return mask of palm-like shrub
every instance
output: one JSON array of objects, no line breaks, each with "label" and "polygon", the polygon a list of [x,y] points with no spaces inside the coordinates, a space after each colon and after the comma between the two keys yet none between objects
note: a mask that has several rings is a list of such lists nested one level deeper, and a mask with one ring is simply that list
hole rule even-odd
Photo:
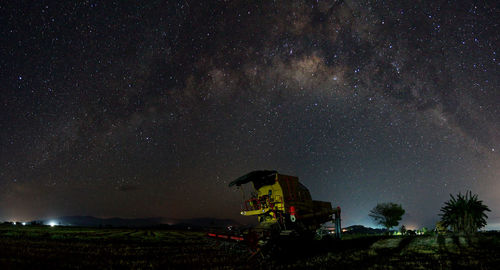
[{"label": "palm-like shrub", "polygon": [[451,199],[444,204],[446,205],[441,208],[441,214],[443,225],[447,227],[449,226],[453,232],[471,233],[476,232],[479,228],[483,227],[487,224],[486,220],[487,216],[485,212],[491,210],[479,200],[477,194],[473,195],[470,191],[463,195],[459,193],[456,198],[451,193],[450,195]]}]

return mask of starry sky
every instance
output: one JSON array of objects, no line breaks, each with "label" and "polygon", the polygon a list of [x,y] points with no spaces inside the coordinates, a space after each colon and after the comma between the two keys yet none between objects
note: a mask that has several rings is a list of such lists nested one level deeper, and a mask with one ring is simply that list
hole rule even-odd
[{"label": "starry sky", "polygon": [[26,220],[67,215],[91,215],[101,217],[163,217],[180,218],[203,217],[230,218],[247,223],[251,218],[239,217],[241,193],[227,186],[229,182],[254,169],[274,169],[284,174],[297,176],[309,189],[314,199],[329,201],[342,207],[343,225],[360,224],[374,226],[367,213],[379,202],[398,202],[407,210],[402,222],[408,227],[434,226],[440,209],[451,194],[471,190],[490,207],[489,226],[500,226],[500,176],[499,5],[497,1],[356,1],[352,0],[312,1],[91,1],[2,1],[0,7],[0,220]]}]

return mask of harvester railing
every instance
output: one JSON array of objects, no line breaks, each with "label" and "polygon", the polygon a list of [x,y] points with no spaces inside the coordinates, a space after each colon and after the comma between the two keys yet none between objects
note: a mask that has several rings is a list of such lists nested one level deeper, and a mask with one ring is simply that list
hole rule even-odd
[{"label": "harvester railing", "polygon": [[251,198],[245,201],[244,204],[244,211],[248,211],[259,210],[267,208],[273,208],[283,206],[283,200],[281,196],[277,196],[273,199],[274,198],[267,196],[269,195],[265,195],[258,198]]}]

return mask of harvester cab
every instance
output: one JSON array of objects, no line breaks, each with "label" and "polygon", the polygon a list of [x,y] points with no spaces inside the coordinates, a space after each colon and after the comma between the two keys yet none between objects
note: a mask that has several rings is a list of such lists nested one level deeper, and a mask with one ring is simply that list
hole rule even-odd
[{"label": "harvester cab", "polygon": [[312,235],[320,228],[322,224],[331,221],[335,224],[335,237],[340,238],[341,234],[340,211],[340,207],[333,209],[330,202],[312,200],[309,190],[303,185],[299,181],[297,177],[280,174],[276,171],[263,170],[261,171],[254,171],[240,177],[229,184],[230,187],[234,186],[239,187],[250,182],[253,184],[254,190],[249,198],[244,195],[244,200],[241,211],[241,214],[245,216],[256,216],[260,224],[254,229],[262,231],[269,231],[283,235],[295,234],[300,235]]}]

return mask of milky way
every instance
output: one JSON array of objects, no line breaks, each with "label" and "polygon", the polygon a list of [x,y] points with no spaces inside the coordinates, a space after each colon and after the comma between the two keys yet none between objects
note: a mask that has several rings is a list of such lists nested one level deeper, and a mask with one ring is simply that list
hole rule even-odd
[{"label": "milky way", "polygon": [[134,4],[105,1],[80,1],[75,3],[55,1],[1,3],[0,94],[0,220],[28,219],[67,215],[139,217],[158,216],[180,218],[210,216],[248,222],[248,218],[238,217],[241,195],[227,186],[230,181],[254,169],[275,169],[282,173],[298,176],[316,199],[329,201],[343,208],[343,224],[373,225],[367,214],[377,203],[391,201],[402,204],[406,211],[403,222],[407,227],[434,226],[441,206],[450,194],[471,190],[491,208],[489,226],[500,226],[500,108],[498,60],[500,10],[496,1],[214,1],[146,1]]}]

